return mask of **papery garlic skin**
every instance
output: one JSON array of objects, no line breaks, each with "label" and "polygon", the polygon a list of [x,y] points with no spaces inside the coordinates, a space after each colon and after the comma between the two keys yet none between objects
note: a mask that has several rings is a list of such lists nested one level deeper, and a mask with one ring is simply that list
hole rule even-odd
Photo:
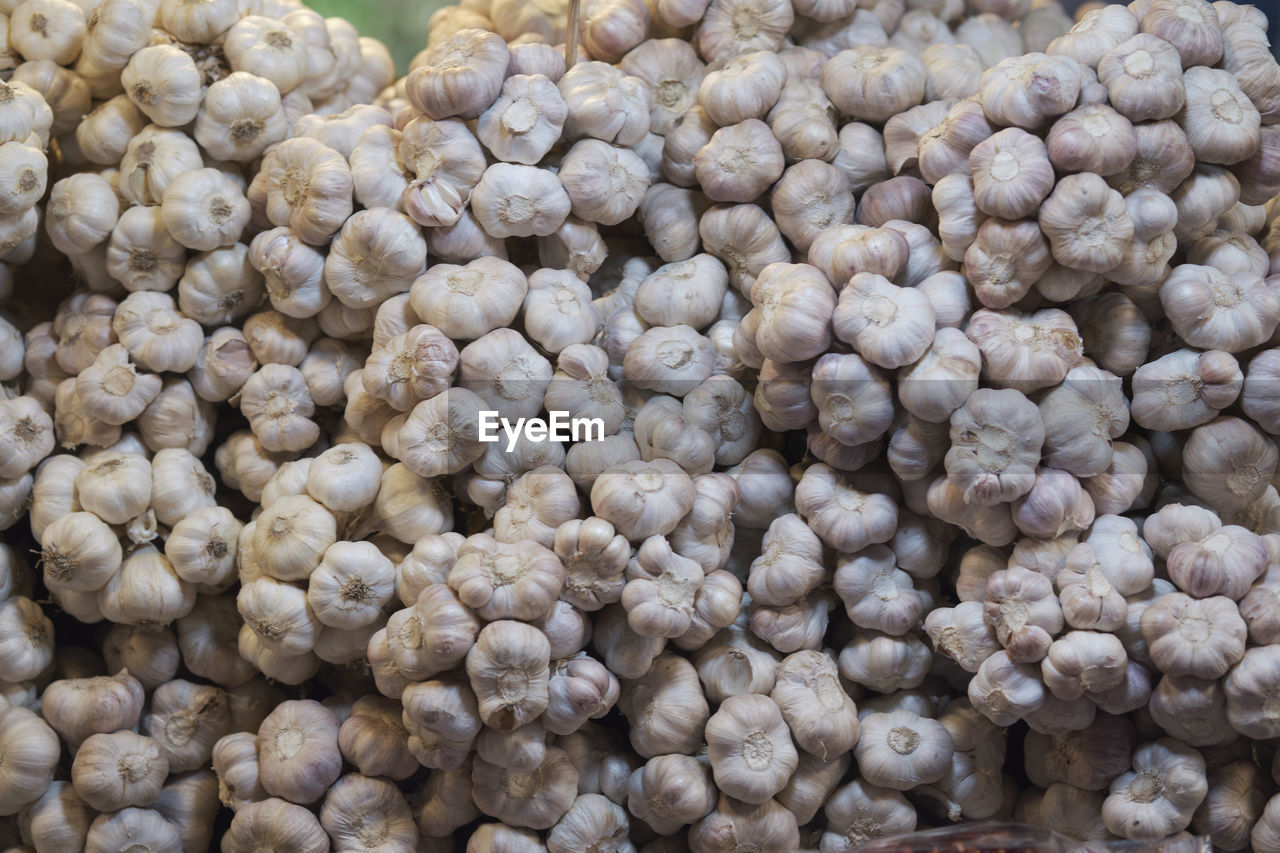
[{"label": "papery garlic skin", "polygon": [[1134,753],[1134,770],[1120,776],[1111,785],[1111,792],[1103,806],[1103,817],[1108,829],[1127,838],[1135,839],[1161,837],[1188,825],[1194,810],[1204,798],[1207,790],[1203,759],[1193,750],[1172,739],[1163,739],[1140,747]]}]

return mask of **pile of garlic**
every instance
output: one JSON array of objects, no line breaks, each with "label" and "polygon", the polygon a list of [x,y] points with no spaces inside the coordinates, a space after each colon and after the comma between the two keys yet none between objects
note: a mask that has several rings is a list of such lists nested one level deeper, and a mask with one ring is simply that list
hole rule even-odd
[{"label": "pile of garlic", "polygon": [[[582,3],[577,60],[565,63],[567,4],[471,0],[435,13],[429,43],[398,82],[384,47],[289,0],[0,0],[8,51],[0,60],[0,171],[10,176],[3,261],[15,284],[0,320],[0,524],[14,544],[0,546],[0,835],[27,850],[171,851],[330,850],[604,851],[846,850],[871,839],[959,819],[1016,818],[1090,841],[1207,835],[1222,850],[1280,851],[1280,759],[1280,495],[1277,491],[1280,357],[1280,75],[1258,10],[1223,0],[1150,0],[1081,10],[1075,26],[1054,0],[592,0]],[[600,421],[600,441],[481,440],[482,412],[516,423],[552,412]]]}]

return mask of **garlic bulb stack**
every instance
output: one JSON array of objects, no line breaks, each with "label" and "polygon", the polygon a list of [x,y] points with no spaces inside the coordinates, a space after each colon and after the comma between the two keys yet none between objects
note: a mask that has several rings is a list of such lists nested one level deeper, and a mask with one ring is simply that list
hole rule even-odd
[{"label": "garlic bulb stack", "polygon": [[[1280,568],[1275,392],[1280,230],[1275,227],[1279,71],[1257,10],[1227,2],[1160,0],[1085,9],[1075,23],[1054,3],[584,2],[576,56],[565,62],[566,6],[479,0],[437,11],[428,44],[399,81],[382,46],[291,1],[24,0],[5,12],[9,98],[0,97],[0,172],[10,175],[0,356],[0,526],[34,536],[35,566],[15,543],[0,559],[0,802],[29,846],[203,850],[225,806],[223,849],[444,849],[465,836],[469,849],[846,849],[881,836],[960,819],[1023,818],[1081,839],[1155,841],[1193,829],[1224,849],[1278,849],[1277,807],[1251,744],[1279,737]],[[1008,767],[1007,738],[1022,739],[1023,768]],[[1024,771],[1036,789],[1018,798],[1012,780]]]}]

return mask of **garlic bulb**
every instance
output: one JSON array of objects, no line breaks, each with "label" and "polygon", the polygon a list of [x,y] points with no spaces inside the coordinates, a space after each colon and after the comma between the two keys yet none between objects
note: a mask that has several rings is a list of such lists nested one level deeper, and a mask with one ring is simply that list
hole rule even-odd
[{"label": "garlic bulb", "polygon": [[332,713],[313,700],[294,700],[281,703],[264,720],[258,730],[259,772],[263,789],[273,796],[279,796],[292,802],[311,803],[318,801],[340,775],[342,760],[338,747],[338,722]]},{"label": "garlic bulb", "polygon": [[1108,830],[1126,838],[1139,839],[1161,837],[1176,832],[1190,824],[1192,815],[1208,792],[1203,759],[1192,749],[1170,738],[1139,746],[1134,753],[1132,770],[1120,776],[1111,783],[1109,795],[1103,805],[1102,816]]}]

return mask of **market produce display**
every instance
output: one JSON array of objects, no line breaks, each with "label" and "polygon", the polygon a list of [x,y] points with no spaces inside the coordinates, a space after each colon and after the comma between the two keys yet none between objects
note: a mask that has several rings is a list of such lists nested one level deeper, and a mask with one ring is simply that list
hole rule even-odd
[{"label": "market produce display", "polygon": [[963,820],[1018,820],[1091,844],[1205,837],[1223,851],[1280,852],[1280,149],[1280,75],[1259,10],[1224,0],[1140,0],[1065,13],[1055,0],[661,0],[468,0],[435,13],[429,42],[401,77],[383,45],[289,0],[0,0],[0,769],[0,851],[297,853],[846,851],[880,838]]}]

